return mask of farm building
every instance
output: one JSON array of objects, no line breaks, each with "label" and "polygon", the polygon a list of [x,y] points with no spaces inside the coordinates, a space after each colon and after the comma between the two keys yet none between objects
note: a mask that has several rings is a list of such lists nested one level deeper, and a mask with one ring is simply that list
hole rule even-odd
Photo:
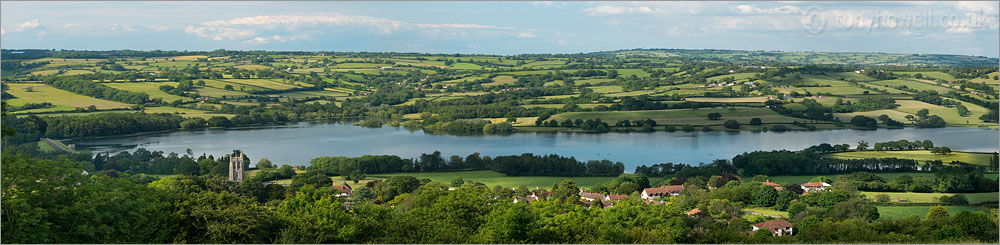
[{"label": "farm building", "polygon": [[333,184],[332,189],[339,192],[335,196],[341,197],[339,196],[349,196],[352,192],[352,187],[345,182],[343,184],[339,185],[334,185]]},{"label": "farm building", "polygon": [[802,189],[806,192],[821,191],[825,190],[826,187],[830,187],[831,185],[827,183],[823,182],[809,182],[801,185]]},{"label": "farm building", "polygon": [[641,194],[642,199],[647,199],[647,200],[663,196],[677,196],[685,188],[681,185],[670,185],[668,186],[664,186],[656,188],[645,188]]},{"label": "farm building", "polygon": [[766,229],[770,231],[773,236],[789,236],[793,234],[793,229],[792,224],[784,220],[772,220],[752,225],[752,231],[756,231],[760,229]]}]

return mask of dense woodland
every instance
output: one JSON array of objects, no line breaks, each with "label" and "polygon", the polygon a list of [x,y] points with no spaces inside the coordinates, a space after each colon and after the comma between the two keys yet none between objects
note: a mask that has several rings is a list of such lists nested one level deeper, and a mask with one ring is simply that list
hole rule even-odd
[{"label": "dense woodland", "polygon": [[[946,242],[997,242],[997,211],[951,213],[934,207],[929,214],[901,219],[879,219],[872,202],[859,196],[849,185],[839,184],[835,190],[801,195],[787,191],[777,191],[752,180],[730,180],[720,187],[708,190],[703,176],[679,182],[687,186],[683,195],[672,198],[669,205],[647,205],[637,199],[620,200],[613,208],[585,208],[578,204],[577,187],[571,180],[552,187],[553,199],[528,203],[511,203],[511,196],[527,194],[528,190],[492,188],[471,181],[451,191],[445,184],[425,182],[411,177],[396,177],[355,187],[351,198],[335,198],[327,183],[314,184],[302,182],[285,187],[264,182],[254,178],[241,182],[231,182],[218,175],[188,176],[155,180],[150,176],[81,171],[87,163],[70,159],[46,160],[5,151],[3,158],[3,242],[10,243],[419,243],[808,243],[896,242],[901,243]],[[795,236],[773,237],[767,232],[748,232],[752,223],[761,221],[762,216],[744,215],[738,210],[744,206],[785,206],[794,214]],[[698,208],[712,215],[700,218],[684,215],[691,208]],[[622,175],[617,181],[635,185],[636,176]],[[719,222],[712,217],[725,217],[728,221]],[[616,189],[627,190],[626,184],[619,184]],[[714,176],[709,180],[718,183],[722,178]]]}]

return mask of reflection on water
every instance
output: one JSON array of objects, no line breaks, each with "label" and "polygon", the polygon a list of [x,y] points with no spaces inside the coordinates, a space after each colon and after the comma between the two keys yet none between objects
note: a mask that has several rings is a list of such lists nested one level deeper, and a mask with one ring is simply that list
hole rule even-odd
[{"label": "reflection on water", "polygon": [[255,160],[263,157],[280,164],[308,164],[310,159],[323,156],[397,155],[406,158],[417,158],[420,154],[441,151],[444,156],[457,155],[464,156],[474,152],[490,156],[528,153],[572,156],[580,160],[595,160],[606,159],[625,162],[628,172],[638,165],[670,162],[687,163],[709,162],[716,159],[729,159],[738,154],[757,150],[798,149],[822,143],[855,145],[858,141],[879,142],[904,139],[911,140],[931,139],[937,146],[950,146],[953,150],[993,152],[998,148],[998,130],[970,128],[905,129],[868,131],[852,130],[836,130],[774,133],[770,132],[675,132],[590,134],[584,133],[522,133],[510,135],[466,136],[432,135],[423,132],[390,127],[376,128],[355,127],[347,123],[318,123],[312,122],[291,125],[226,129],[210,129],[199,131],[184,131],[146,135],[73,141],[79,149],[88,149],[98,152],[115,152],[143,147],[149,150],[183,153],[189,148],[197,154],[205,153],[218,156],[239,148],[245,151]]}]

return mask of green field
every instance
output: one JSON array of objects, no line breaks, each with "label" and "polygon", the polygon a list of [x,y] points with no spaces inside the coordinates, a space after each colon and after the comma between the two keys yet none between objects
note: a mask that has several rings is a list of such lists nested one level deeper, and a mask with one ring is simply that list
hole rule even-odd
[{"label": "green field", "polygon": [[46,152],[55,152],[60,151],[51,145],[47,143],[44,141],[38,141],[37,143],[39,150],[39,151]]},{"label": "green field", "polygon": [[925,193],[903,192],[860,192],[873,200],[878,194],[887,194],[893,199],[902,199],[912,203],[932,203],[937,202],[936,198],[947,195],[964,194],[971,205],[972,204],[987,202],[995,203],[1000,201],[1000,193],[996,192],[980,193]]},{"label": "green field", "polygon": [[964,117],[958,114],[958,110],[954,108],[950,108],[914,100],[897,100],[896,103],[900,105],[896,110],[902,112],[913,114],[923,109],[927,109],[930,115],[936,115],[945,120],[948,124],[961,125],[976,125],[984,123],[978,118],[982,115],[988,113],[988,109],[980,106],[969,103],[963,103],[971,113]]},{"label": "green field", "polygon": [[496,86],[501,85],[512,84],[518,80],[516,79],[511,76],[498,76],[493,78],[492,77],[493,82],[487,83],[482,84],[482,86]]},{"label": "green field", "polygon": [[222,81],[224,81],[238,84],[247,85],[268,89],[275,90],[283,90],[297,88],[300,86],[293,85],[289,82],[285,82],[280,80],[274,79],[226,79]]},{"label": "green field", "polygon": [[168,94],[158,88],[163,85],[178,86],[178,82],[135,82],[133,83],[102,83],[105,85],[118,89],[144,93],[148,94],[152,98],[161,98],[165,102],[171,102],[176,100],[189,101],[192,99],[170,94]]},{"label": "green field", "polygon": [[490,187],[498,185],[506,187],[517,187],[523,184],[530,188],[539,187],[549,189],[554,183],[558,183],[566,179],[572,179],[576,184],[582,188],[588,188],[594,185],[605,182],[615,177],[561,177],[539,176],[508,176],[492,171],[484,170],[478,171],[441,172],[433,173],[408,173],[386,174],[371,174],[370,177],[377,177],[385,178],[393,176],[412,176],[419,179],[428,178],[435,182],[450,184],[451,180],[458,176],[466,180],[470,180],[483,183]]},{"label": "green field", "polygon": [[897,74],[912,75],[921,74],[923,77],[923,79],[939,79],[949,81],[953,81],[957,79],[953,76],[949,74],[943,72],[935,71],[921,71],[919,72],[893,72]]},{"label": "green field", "polygon": [[[932,206],[877,206],[880,215],[879,219],[896,219],[905,218],[912,215],[916,215],[922,219],[924,219]],[[983,212],[989,209],[981,208],[962,206],[944,206],[950,215],[954,215],[960,212],[966,211],[975,212]]]},{"label": "green field", "polygon": [[983,153],[959,152],[953,152],[947,155],[934,154],[926,150],[914,150],[912,151],[875,151],[847,152],[828,154],[829,157],[840,159],[855,159],[878,158],[890,158],[911,159],[923,162],[938,160],[947,163],[954,161],[959,161],[975,165],[988,166],[990,160],[991,154]]},{"label": "green field", "polygon": [[[23,105],[27,103],[36,103],[49,102],[56,106],[56,108],[46,108],[40,109],[46,111],[62,111],[71,110],[74,108],[85,108],[91,105],[95,105],[97,109],[113,109],[126,108],[131,105],[123,103],[90,97],[55,88],[45,84],[12,84],[4,84],[9,87],[8,93],[18,98],[6,100],[13,106]],[[30,112],[40,112],[37,110],[30,110]],[[32,92],[25,91],[30,87]]]},{"label": "green field", "polygon": [[903,86],[920,91],[927,90],[932,90],[937,91],[940,93],[945,93],[949,91],[956,91],[953,89],[929,84],[917,81],[909,80],[888,80],[869,82],[873,84],[891,87]]},{"label": "green field", "polygon": [[172,107],[164,106],[158,107],[147,107],[143,110],[147,113],[162,113],[177,114],[183,117],[199,117],[207,119],[213,116],[220,116],[231,117],[236,115],[228,114],[217,114],[206,111],[193,109]]}]

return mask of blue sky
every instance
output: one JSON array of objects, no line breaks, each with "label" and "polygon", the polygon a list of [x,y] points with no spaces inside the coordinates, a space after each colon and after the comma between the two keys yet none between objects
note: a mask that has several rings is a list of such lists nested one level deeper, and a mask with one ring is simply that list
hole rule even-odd
[{"label": "blue sky", "polygon": [[114,49],[158,50],[303,50],[505,54],[538,53],[573,53],[638,48],[665,48],[913,53],[960,54],[999,57],[998,2],[992,2],[11,2],[0,2],[0,46],[5,49],[40,48],[102,50]]}]

